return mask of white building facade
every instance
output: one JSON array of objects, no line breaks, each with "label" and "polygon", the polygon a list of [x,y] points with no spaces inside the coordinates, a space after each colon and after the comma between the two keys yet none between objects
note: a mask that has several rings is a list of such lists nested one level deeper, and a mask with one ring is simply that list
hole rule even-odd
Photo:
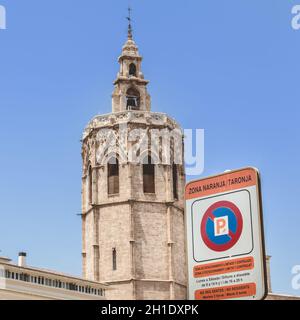
[{"label": "white building facade", "polygon": [[106,291],[109,287],[100,283],[87,280],[77,277],[49,270],[27,266],[25,253],[20,253],[18,264],[14,264],[9,258],[0,257],[0,300],[106,300]]}]

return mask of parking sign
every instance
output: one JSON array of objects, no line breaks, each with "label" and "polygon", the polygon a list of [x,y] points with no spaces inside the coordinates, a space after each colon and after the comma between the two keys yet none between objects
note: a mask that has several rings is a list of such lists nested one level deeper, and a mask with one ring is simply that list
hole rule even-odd
[{"label": "parking sign", "polygon": [[186,185],[186,220],[189,292],[189,299],[202,300],[237,299],[251,299],[255,300],[264,299],[267,293],[265,252],[261,203],[260,178],[258,171],[254,168],[245,168],[190,182]]}]

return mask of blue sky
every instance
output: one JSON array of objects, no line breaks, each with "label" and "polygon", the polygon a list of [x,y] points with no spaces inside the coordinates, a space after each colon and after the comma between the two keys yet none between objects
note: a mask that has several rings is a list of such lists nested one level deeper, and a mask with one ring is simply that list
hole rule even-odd
[{"label": "blue sky", "polygon": [[[146,78],[150,80],[149,91],[152,97],[152,110],[166,112],[179,121],[184,128],[205,128],[205,169],[203,176],[250,165],[258,167],[262,175],[267,252],[272,256],[271,266],[273,291],[300,295],[291,286],[291,267],[300,263],[299,249],[300,243],[299,232],[300,218],[298,201],[300,192],[299,108],[300,32],[291,28],[291,8],[300,1],[274,0],[234,0],[132,1],[134,22],[134,37],[144,57],[143,70]],[[111,112],[112,83],[118,70],[117,57],[126,38],[126,19],[128,1],[114,0],[107,1],[37,0],[0,0],[7,10],[7,30],[0,30],[0,135],[2,140],[0,162],[1,172],[0,195],[0,254],[15,258],[21,249],[29,252],[29,264],[77,274],[81,274],[81,221],[77,215],[81,210],[81,152],[80,138],[84,127],[94,115]]]}]

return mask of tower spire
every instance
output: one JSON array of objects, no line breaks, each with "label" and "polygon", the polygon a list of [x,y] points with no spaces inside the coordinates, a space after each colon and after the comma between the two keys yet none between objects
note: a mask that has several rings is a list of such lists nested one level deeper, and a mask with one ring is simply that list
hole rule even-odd
[{"label": "tower spire", "polygon": [[131,21],[132,23],[131,14],[132,10],[130,6],[128,8],[128,18],[127,16],[128,24],[128,39],[130,39],[131,41],[132,37],[132,28]]},{"label": "tower spire", "polygon": [[129,110],[151,111],[151,98],[147,91],[147,85],[149,81],[144,79],[141,66],[142,56],[139,54],[138,47],[133,39],[132,30],[132,19],[131,14],[132,10],[129,5],[128,11],[128,15],[126,18],[128,21],[128,37],[122,48],[122,52],[118,59],[120,65],[120,69],[114,82],[115,86],[112,97],[112,112],[119,112]]}]

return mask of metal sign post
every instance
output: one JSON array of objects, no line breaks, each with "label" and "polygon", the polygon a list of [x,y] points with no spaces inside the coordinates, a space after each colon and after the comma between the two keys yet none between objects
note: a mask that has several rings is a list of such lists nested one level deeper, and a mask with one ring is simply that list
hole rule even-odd
[{"label": "metal sign post", "polygon": [[254,168],[245,168],[187,183],[185,194],[186,200],[186,221],[189,291],[189,299],[194,300],[245,299],[259,300],[264,299],[267,293],[266,262],[264,241],[260,183],[259,172]]}]

